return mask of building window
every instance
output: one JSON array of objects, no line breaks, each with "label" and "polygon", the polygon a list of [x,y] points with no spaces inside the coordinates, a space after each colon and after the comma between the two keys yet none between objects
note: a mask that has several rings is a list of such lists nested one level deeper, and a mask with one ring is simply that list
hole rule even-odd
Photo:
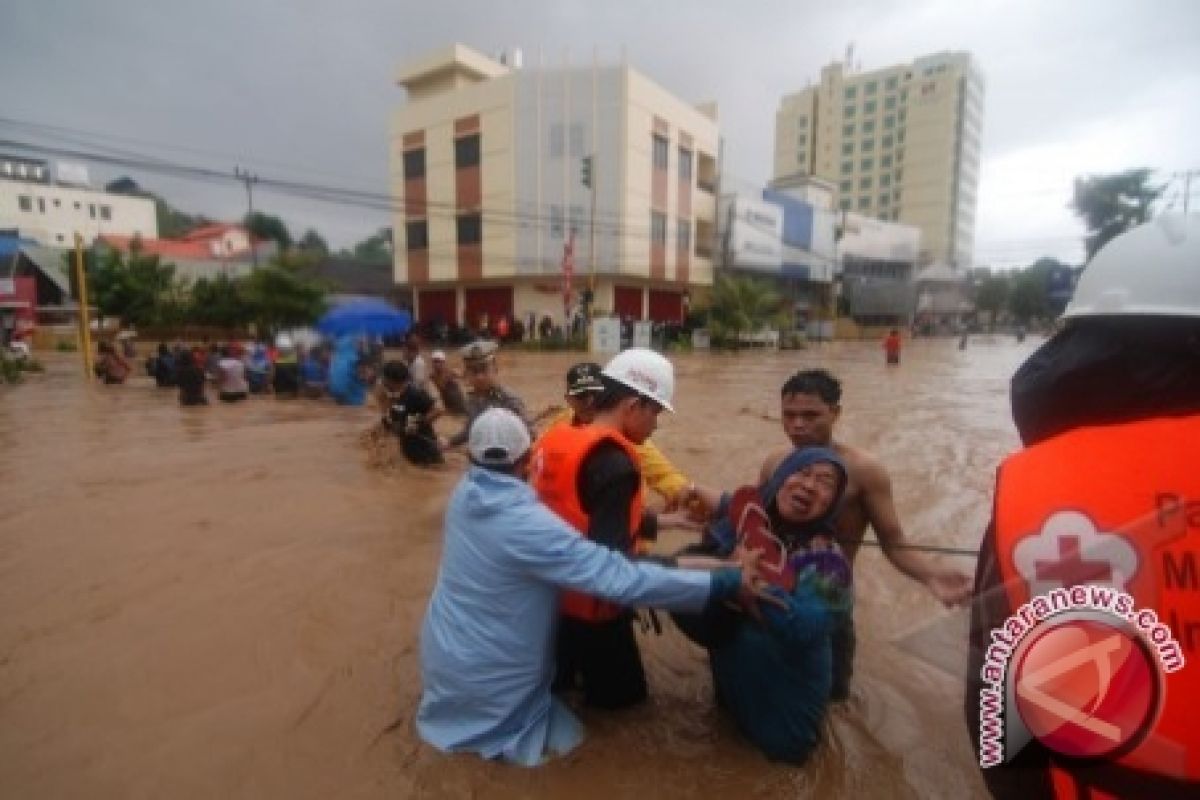
[{"label": "building window", "polygon": [[863,158],[860,163],[860,170],[864,171],[868,171],[873,169],[873,159],[869,158]]},{"label": "building window", "polygon": [[860,145],[860,151],[865,152],[873,151],[874,147],[874,139],[864,139]]},{"label": "building window", "polygon": [[854,117],[855,113],[855,106],[851,105],[847,105],[844,109],[844,115],[846,118],[850,118]]},{"label": "building window", "polygon": [[801,116],[797,118],[797,127],[801,129],[805,129],[808,125],[808,121],[806,116]]},{"label": "building window", "polygon": [[480,213],[459,215],[456,219],[457,244],[462,245],[480,244],[482,237],[482,217]]},{"label": "building window", "polygon": [[578,234],[582,231],[584,216],[583,207],[580,205],[571,205],[569,208],[569,229],[572,234]]},{"label": "building window", "polygon": [[423,148],[405,151],[403,155],[403,164],[404,176],[406,180],[418,179],[425,176],[425,150]]},{"label": "building window", "polygon": [[891,174],[881,174],[879,182],[880,187],[886,187],[890,186],[891,182]]},{"label": "building window", "polygon": [[893,76],[886,79],[886,90],[895,90],[898,85],[898,77]]},{"label": "building window", "polygon": [[872,188],[872,178],[869,176],[865,176],[860,179],[859,184],[859,190],[868,190]]},{"label": "building window", "polygon": [[677,246],[680,253],[691,253],[691,222],[682,220],[678,222],[677,237]]},{"label": "building window", "polygon": [[455,163],[456,169],[460,169],[478,166],[480,162],[480,133],[459,138],[455,140]]},{"label": "building window", "polygon": [[408,252],[426,250],[428,247],[428,224],[425,220],[406,222],[406,248]]},{"label": "building window", "polygon": [[841,174],[845,175],[853,173],[853,162],[849,161],[843,161],[841,165]]},{"label": "building window", "polygon": [[893,137],[890,133],[882,137],[881,142],[881,147],[885,149],[891,148],[893,144]]},{"label": "building window", "polygon": [[866,134],[874,132],[875,124],[873,120],[865,120],[862,125],[862,132]]},{"label": "building window", "polygon": [[37,198],[38,209],[40,213],[45,213],[45,199],[41,197]]},{"label": "building window", "polygon": [[[902,179],[903,173],[902,169],[897,168],[895,172],[895,180],[899,183]],[[897,191],[897,198],[899,197],[898,190]]]},{"label": "building window", "polygon": [[550,228],[550,237],[556,239],[562,239],[564,236],[564,218],[563,207],[558,205],[553,204],[549,206]]},{"label": "building window", "polygon": [[[692,171],[693,155],[691,151],[686,149],[680,148],[678,154],[679,163],[678,168],[680,180],[690,182],[692,177]],[[803,160],[803,151],[801,151],[801,160]]]},{"label": "building window", "polygon": [[856,97],[856,86],[847,86],[844,91],[844,97],[847,101],[852,100]]},{"label": "building window", "polygon": [[896,141],[898,144],[905,142],[905,133],[903,129],[899,129],[896,134]]},{"label": "building window", "polygon": [[895,117],[890,115],[884,118],[884,129],[890,129],[894,128],[895,124]]},{"label": "building window", "polygon": [[903,161],[904,153],[903,148],[897,148],[895,152],[896,161],[899,163]]},{"label": "building window", "polygon": [[879,196],[879,204],[882,206],[888,206],[890,202],[890,194],[884,193]]},{"label": "building window", "polygon": [[61,206],[61,201],[57,198],[53,200],[53,206],[57,208]]},{"label": "building window", "polygon": [[851,192],[853,187],[853,180],[841,180],[839,187],[841,192],[846,193]]},{"label": "building window", "polygon": [[852,208],[852,202],[849,198],[840,200],[840,206],[841,210],[846,211],[850,211]]},{"label": "building window", "polygon": [[81,210],[81,202],[79,201],[75,201],[74,204],[74,209],[77,210]]},{"label": "building window", "polygon": [[652,246],[665,246],[666,242],[666,215],[660,212],[651,211],[651,242]]},{"label": "building window", "polygon": [[569,130],[569,156],[574,157],[579,157],[584,155],[584,136],[582,124],[572,124]]},{"label": "building window", "polygon": [[892,110],[896,108],[897,104],[897,98],[894,96],[889,96],[885,98],[885,110]]},{"label": "building window", "polygon": [[18,197],[19,210],[28,212],[32,211],[33,206],[32,197],[24,195]]},{"label": "building window", "polygon": [[657,170],[667,171],[668,167],[669,147],[668,140],[664,137],[657,135],[652,135],[653,150],[652,154],[653,160],[653,168]]},{"label": "building window", "polygon": [[892,166],[892,162],[893,160],[891,154],[886,154],[881,156],[880,165],[883,168],[888,168]]},{"label": "building window", "polygon": [[845,137],[853,136],[855,132],[855,126],[852,122],[844,125],[842,131],[842,135]]},{"label": "building window", "polygon": [[864,108],[864,114],[873,114],[876,110],[877,104],[875,100],[865,101]]},{"label": "building window", "polygon": [[898,113],[898,119],[902,124],[906,119],[906,109],[900,109]]},{"label": "building window", "polygon": [[852,156],[854,152],[854,146],[853,142],[847,142],[842,144],[842,156]]},{"label": "building window", "polygon": [[859,198],[858,202],[858,206],[859,210],[869,210],[870,206],[870,198],[865,196]]},{"label": "building window", "polygon": [[899,202],[902,196],[901,191],[898,187],[893,194],[895,201]]},{"label": "building window", "polygon": [[100,216],[101,220],[110,221],[112,217],[111,212],[111,207],[107,205],[100,205]]},{"label": "building window", "polygon": [[865,86],[865,95],[874,95],[877,90],[877,81],[869,81]]},{"label": "building window", "polygon": [[89,215],[92,220],[96,219],[97,213],[95,204],[89,204],[88,209],[89,207]]}]

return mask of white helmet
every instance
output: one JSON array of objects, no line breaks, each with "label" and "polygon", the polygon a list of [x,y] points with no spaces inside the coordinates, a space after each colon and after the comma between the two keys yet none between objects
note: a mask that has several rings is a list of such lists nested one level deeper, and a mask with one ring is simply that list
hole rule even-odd
[{"label": "white helmet", "polygon": [[1105,245],[1086,266],[1063,318],[1115,315],[1138,315],[1200,317],[1200,215],[1165,214],[1122,234]]},{"label": "white helmet", "polygon": [[602,369],[602,374],[630,388],[662,405],[667,410],[673,412],[672,401],[675,381],[673,366],[665,357],[651,350],[640,348],[630,348],[618,354]]},{"label": "white helmet", "polygon": [[277,348],[281,350],[288,351],[294,349],[294,343],[291,336],[285,333],[281,333],[277,335],[275,342]]}]

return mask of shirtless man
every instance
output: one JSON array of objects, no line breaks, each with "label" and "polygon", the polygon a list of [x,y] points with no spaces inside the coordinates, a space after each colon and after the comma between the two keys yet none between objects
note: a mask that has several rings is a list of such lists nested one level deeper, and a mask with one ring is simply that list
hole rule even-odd
[{"label": "shirtless man", "polygon": [[926,586],[936,598],[948,607],[962,604],[970,598],[973,580],[967,573],[938,566],[922,555],[904,547],[906,538],[894,506],[890,477],[884,465],[867,452],[833,439],[833,427],[840,413],[841,386],[837,379],[823,369],[802,371],[792,376],[782,387],[781,409],[783,427],[792,444],[769,455],[760,472],[760,483],[765,483],[785,457],[795,448],[813,446],[829,446],[844,460],[849,472],[849,484],[836,521],[840,543],[849,561],[853,563],[868,525],[872,527],[888,560],[902,573]]}]

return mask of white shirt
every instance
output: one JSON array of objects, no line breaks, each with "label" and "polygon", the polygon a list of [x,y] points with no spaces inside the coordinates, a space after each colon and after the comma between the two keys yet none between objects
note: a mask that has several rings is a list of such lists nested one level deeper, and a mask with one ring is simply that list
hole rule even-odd
[{"label": "white shirt", "polygon": [[241,394],[248,393],[249,388],[245,376],[245,366],[242,361],[231,357],[223,357],[218,363],[219,372],[218,387],[219,392],[229,394]]}]

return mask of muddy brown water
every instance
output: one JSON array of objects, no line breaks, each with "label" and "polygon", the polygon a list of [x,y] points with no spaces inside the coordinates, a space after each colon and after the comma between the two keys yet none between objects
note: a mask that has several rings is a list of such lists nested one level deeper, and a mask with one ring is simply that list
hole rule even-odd
[{"label": "muddy brown water", "polygon": [[[646,707],[620,714],[583,713],[589,740],[573,754],[538,770],[504,767],[467,756],[445,757],[418,741],[412,723],[419,692],[418,630],[438,564],[444,504],[464,462],[438,472],[374,464],[360,441],[375,413],[321,402],[254,398],[242,405],[184,409],[144,377],[121,387],[85,386],[75,361],[55,354],[46,374],[0,392],[0,795],[8,797],[772,797],[967,797],[982,793],[962,715],[965,613],[943,611],[925,590],[898,574],[874,549],[864,548],[857,565],[859,647],[851,700],[832,709],[821,749],[803,769],[767,763],[714,708],[704,655],[673,630],[641,638],[653,696]],[[824,365],[842,378],[846,395],[838,435],[876,453],[891,469],[897,505],[910,537],[923,543],[975,547],[988,517],[995,465],[1018,444],[1008,411],[1007,379],[1036,343],[980,336],[963,352],[953,340],[917,341],[906,347],[901,367],[886,368],[878,343],[836,343],[798,352],[679,356],[675,415],[666,417],[654,440],[697,481],[725,488],[751,481],[767,451],[785,442],[778,420],[778,387],[795,368]],[[559,400],[563,375],[574,356],[501,354],[502,378],[536,410]]]}]

